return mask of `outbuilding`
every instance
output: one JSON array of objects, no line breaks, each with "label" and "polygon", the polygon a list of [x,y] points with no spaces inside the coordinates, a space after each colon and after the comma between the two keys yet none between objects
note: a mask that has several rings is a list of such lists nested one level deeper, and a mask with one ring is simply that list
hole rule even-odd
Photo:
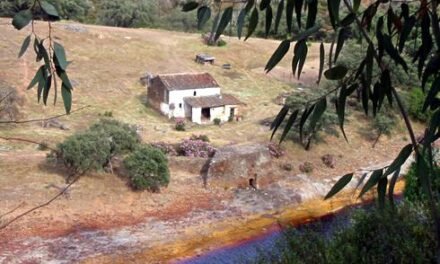
[{"label": "outbuilding", "polygon": [[199,124],[207,124],[212,123],[215,119],[219,119],[223,122],[231,120],[237,120],[239,117],[239,107],[244,104],[235,97],[229,94],[222,94],[220,86],[209,73],[180,73],[176,74],[163,74],[155,76],[150,76],[146,82],[148,91],[147,92],[149,105],[156,109],[169,118],[188,118],[193,122]]}]

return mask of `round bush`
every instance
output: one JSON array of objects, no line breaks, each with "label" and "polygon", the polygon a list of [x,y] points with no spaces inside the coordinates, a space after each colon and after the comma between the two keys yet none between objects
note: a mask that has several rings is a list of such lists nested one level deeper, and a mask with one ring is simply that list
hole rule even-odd
[{"label": "round bush", "polygon": [[129,125],[113,119],[102,119],[97,123],[90,127],[90,131],[92,131],[100,134],[104,137],[108,138],[111,143],[111,154],[122,154],[127,152],[132,151],[136,148],[140,141],[138,137],[135,129],[129,126]]},{"label": "round bush", "polygon": [[154,192],[159,192],[161,186],[168,186],[170,178],[167,159],[163,152],[149,146],[142,146],[127,157],[123,162],[128,174],[129,179],[132,187],[137,190],[146,190]]},{"label": "round bush", "polygon": [[434,226],[429,215],[423,207],[405,204],[396,211],[386,209],[385,211],[375,210],[368,212],[361,212],[352,217],[353,225],[346,229],[335,235],[329,249],[329,263],[435,263],[437,243],[434,231]]},{"label": "round bush", "polygon": [[426,111],[422,111],[426,96],[420,88],[415,88],[410,91],[410,92],[408,96],[408,113],[414,118],[418,120],[423,122],[427,122],[430,118],[431,114],[432,114],[430,110],[428,108]]},{"label": "round bush", "polygon": [[99,133],[89,131],[85,133],[71,136],[58,145],[58,158],[62,160],[66,167],[70,169],[75,173],[81,174],[91,170],[100,170],[107,164],[111,156],[111,142],[105,137],[104,137]]},{"label": "round bush", "polygon": [[[427,201],[427,196],[424,192],[422,188],[421,183],[417,174],[416,167],[416,163],[412,163],[409,170],[405,176],[405,183],[404,196],[407,200],[412,202],[423,201]],[[430,179],[432,186],[433,192],[439,195],[440,191],[440,178],[438,177],[440,174],[440,168],[437,166],[435,166],[434,171],[436,175],[431,175]]]}]

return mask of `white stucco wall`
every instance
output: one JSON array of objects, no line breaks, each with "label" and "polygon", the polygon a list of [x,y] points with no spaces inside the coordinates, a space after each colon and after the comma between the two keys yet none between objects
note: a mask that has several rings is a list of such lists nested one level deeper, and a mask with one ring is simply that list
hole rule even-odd
[{"label": "white stucco wall", "polygon": [[221,88],[218,87],[214,88],[195,89],[187,90],[180,90],[170,91],[169,94],[169,104],[174,104],[176,108],[172,111],[170,111],[169,117],[178,117],[176,118],[191,117],[189,116],[184,114],[188,113],[191,113],[190,110],[185,109],[185,104],[183,99],[186,97],[194,97],[194,92],[196,92],[196,97],[201,96],[205,96],[216,95],[220,94],[220,89]]},{"label": "white stucco wall", "polygon": [[192,108],[192,122],[199,124],[202,124],[201,119],[201,108]]},{"label": "white stucco wall", "polygon": [[160,109],[163,114],[168,116],[169,112],[169,105],[165,103],[161,103],[160,105]]},{"label": "white stucco wall", "polygon": [[225,112],[225,107],[223,106],[219,107],[211,108],[210,111],[210,120],[213,121],[215,120],[213,119],[219,118],[222,122],[226,121],[224,120]]}]

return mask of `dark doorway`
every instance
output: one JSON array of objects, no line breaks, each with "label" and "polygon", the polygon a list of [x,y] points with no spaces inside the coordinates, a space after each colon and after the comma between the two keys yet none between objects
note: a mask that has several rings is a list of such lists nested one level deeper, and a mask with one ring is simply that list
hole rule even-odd
[{"label": "dark doorway", "polygon": [[231,108],[230,110],[230,114],[229,119],[230,121],[234,120],[235,112],[235,108]]},{"label": "dark doorway", "polygon": [[207,119],[210,120],[210,108],[202,108],[202,117],[203,119]]}]

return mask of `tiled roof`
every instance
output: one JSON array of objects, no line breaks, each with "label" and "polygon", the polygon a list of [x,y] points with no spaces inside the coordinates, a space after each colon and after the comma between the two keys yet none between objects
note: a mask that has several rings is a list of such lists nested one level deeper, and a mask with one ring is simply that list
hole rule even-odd
[{"label": "tiled roof", "polygon": [[181,90],[196,89],[211,88],[215,88],[219,87],[218,83],[215,80],[209,73],[181,73],[179,74],[170,74],[158,75],[156,78],[160,79],[164,85],[168,90]]},{"label": "tiled roof", "polygon": [[221,95],[206,96],[192,97],[188,97],[184,98],[185,103],[193,107],[198,107],[202,108],[209,107],[216,107],[228,105],[238,105],[245,104],[243,103],[233,96],[228,94],[223,94]]}]

